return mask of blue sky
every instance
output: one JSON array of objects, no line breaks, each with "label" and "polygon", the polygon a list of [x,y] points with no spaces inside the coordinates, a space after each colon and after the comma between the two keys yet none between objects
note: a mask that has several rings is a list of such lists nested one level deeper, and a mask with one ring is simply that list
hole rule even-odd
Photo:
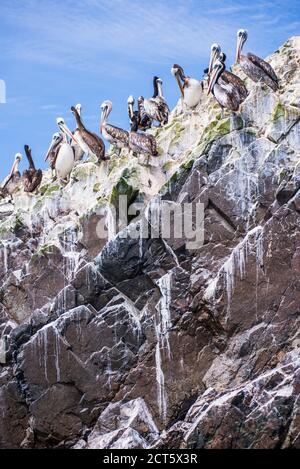
[{"label": "blue sky", "polygon": [[[189,76],[200,77],[208,61],[211,42],[219,42],[228,56],[228,66],[233,61],[236,41],[236,30],[241,27],[248,29],[250,37],[245,48],[261,56],[268,55],[292,35],[300,34],[300,0],[285,1],[251,0],[228,1],[214,0],[160,0],[0,0],[0,78],[6,82],[7,104],[0,104],[0,179],[7,174],[15,153],[23,150],[23,144],[30,144],[37,164],[44,168],[44,155],[56,126],[55,119],[61,115],[73,129],[73,117],[68,109],[79,101],[82,105],[84,121],[89,129],[99,132],[100,103],[105,99],[112,99],[114,106],[110,122],[125,128],[128,126],[126,102],[128,94],[150,96],[152,92],[152,76],[158,74],[164,81],[165,94],[172,107],[179,97],[176,83],[169,70],[174,62],[181,63]],[[23,160],[21,168],[25,168],[27,162]]]}]

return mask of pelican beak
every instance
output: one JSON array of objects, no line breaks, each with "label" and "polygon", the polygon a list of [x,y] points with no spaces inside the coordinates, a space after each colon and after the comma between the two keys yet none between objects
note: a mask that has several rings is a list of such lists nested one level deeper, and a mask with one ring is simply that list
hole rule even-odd
[{"label": "pelican beak", "polygon": [[177,73],[176,71],[175,76],[176,80],[178,84],[182,97],[183,99],[184,97],[184,89],[182,85],[182,82],[178,71]]},{"label": "pelican beak", "polygon": [[77,145],[78,143],[78,142],[73,134],[68,127],[64,124],[59,124],[59,127],[61,131],[67,135],[68,135],[71,140],[71,141],[73,140]]},{"label": "pelican beak", "polygon": [[219,71],[219,68],[216,68],[213,72],[210,80],[208,89],[207,94],[208,95],[209,95],[213,88],[217,80]]},{"label": "pelican beak", "polygon": [[213,50],[215,51],[211,51],[210,60],[208,71],[208,72],[209,77],[212,71],[214,62],[217,58],[217,50]]},{"label": "pelican beak", "polygon": [[243,44],[243,37],[241,36],[242,37],[238,37],[237,42],[236,58],[235,61],[236,63],[239,62],[241,52]]}]

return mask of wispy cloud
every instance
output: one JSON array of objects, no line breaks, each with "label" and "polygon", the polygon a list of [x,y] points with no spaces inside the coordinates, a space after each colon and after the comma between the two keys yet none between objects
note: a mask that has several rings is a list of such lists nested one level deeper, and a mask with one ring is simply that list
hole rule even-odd
[{"label": "wispy cloud", "polygon": [[236,15],[240,15],[240,19],[246,17],[248,22],[256,25],[255,36],[259,34],[258,25],[271,26],[278,23],[281,17],[267,14],[271,3],[267,1],[257,2],[255,9],[256,14],[252,15],[253,5],[248,2],[232,2],[184,0],[162,2],[157,0],[149,2],[118,0],[105,0],[43,1],[31,0],[27,2],[10,2],[2,0],[1,10],[5,21],[24,34],[14,36],[14,44],[9,37],[4,44],[4,54],[15,58],[63,68],[81,69],[86,71],[97,70],[114,75],[130,73],[130,68],[125,62],[169,64],[176,57],[183,57],[187,55],[195,60],[208,54],[209,44],[217,40],[229,47],[233,45],[237,24]]}]

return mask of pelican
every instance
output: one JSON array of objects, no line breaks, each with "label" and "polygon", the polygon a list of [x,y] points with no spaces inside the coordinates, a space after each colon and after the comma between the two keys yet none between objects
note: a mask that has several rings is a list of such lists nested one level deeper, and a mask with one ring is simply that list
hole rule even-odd
[{"label": "pelican", "polygon": [[43,174],[41,169],[36,169],[32,158],[31,149],[28,145],[24,146],[25,153],[29,163],[29,169],[24,170],[23,174],[22,175],[22,180],[25,193],[26,192],[32,193],[33,192],[40,186],[42,180]]},{"label": "pelican", "polygon": [[72,106],[71,109],[75,117],[78,129],[76,134],[76,138],[80,146],[85,153],[93,155],[98,159],[98,163],[99,161],[108,159],[105,155],[105,146],[103,140],[97,135],[87,130],[82,122],[81,118],[77,109]]},{"label": "pelican", "polygon": [[155,76],[153,79],[154,93],[152,98],[148,99],[144,99],[143,104],[144,109],[147,116],[153,121],[158,121],[160,125],[167,124],[169,116],[170,111],[165,99],[163,95],[162,86],[162,82],[161,78]]},{"label": "pelican", "polygon": [[225,69],[225,64],[218,59],[214,64],[209,85],[207,94],[212,92],[215,98],[221,106],[223,116],[223,108],[226,108],[234,112],[238,111],[241,102],[239,98],[237,93],[233,90],[231,85],[226,84],[222,83],[220,79]]},{"label": "pelican", "polygon": [[199,103],[202,95],[203,95],[203,91],[204,87],[202,81],[192,78],[186,76],[182,67],[178,64],[174,64],[171,70],[172,75],[174,76],[177,81],[182,97],[183,101],[187,108],[192,109],[196,107]]},{"label": "pelican", "polygon": [[131,95],[130,95],[127,100],[128,108],[128,113],[130,121],[130,127],[131,131],[137,131],[139,127],[139,111],[134,111],[134,105],[135,101],[133,96]]},{"label": "pelican", "polygon": [[12,199],[12,195],[17,188],[20,182],[21,176],[21,175],[18,168],[21,160],[22,159],[22,155],[18,152],[15,156],[14,162],[10,173],[7,177],[1,189],[0,190],[0,195],[3,197],[10,195]]},{"label": "pelican", "polygon": [[[75,142],[76,141],[72,140],[71,144],[74,148],[75,154],[75,162],[81,161],[85,153],[83,148],[81,147],[79,143],[75,143]],[[80,138],[78,126],[74,131],[73,134],[75,137],[78,142]],[[75,108],[81,118],[81,112],[82,106],[80,103],[75,106]]]},{"label": "pelican", "polygon": [[[242,80],[236,75],[225,69],[219,79],[219,84],[227,85],[231,85],[233,90],[237,93],[240,100],[243,101],[247,98],[248,94],[247,88],[244,84],[243,80]],[[209,62],[208,74],[210,77],[214,63],[217,59],[224,63],[225,66],[226,57],[225,53],[221,52],[221,48],[219,44],[214,43],[211,47],[210,64]]]},{"label": "pelican", "polygon": [[64,139],[64,134],[60,133],[54,133],[51,141],[50,146],[46,154],[45,161],[49,161],[49,165],[52,171],[56,170],[55,169],[55,163],[57,155],[59,148],[62,143]]},{"label": "pelican", "polygon": [[278,77],[273,69],[270,64],[250,52],[245,55],[241,54],[243,47],[248,37],[248,34],[246,30],[240,29],[237,33],[237,41],[236,62],[240,63],[240,65],[245,74],[254,82],[262,82],[269,86],[275,93],[279,88]]},{"label": "pelican", "polygon": [[[59,117],[61,118],[57,118],[56,122],[59,128],[61,133],[70,139],[70,144],[73,149],[74,153],[74,158],[75,162],[77,162],[81,160],[84,154],[84,152],[79,144],[78,140],[77,139],[79,135],[78,130],[77,128],[73,133],[70,129],[69,129],[65,122],[63,118]],[[79,112],[81,111],[76,111]]]},{"label": "pelican", "polygon": [[135,152],[141,153],[145,154],[149,156],[157,156],[156,140],[153,136],[135,132],[134,131],[128,132],[124,130],[117,127],[111,125],[107,123],[107,119],[112,110],[112,101],[107,100],[102,103],[101,108],[102,112],[101,121],[101,132],[105,139],[111,143],[116,145],[120,148],[126,147]]},{"label": "pelican", "polygon": [[145,111],[144,104],[144,97],[142,96],[141,95],[138,99],[138,103],[139,123],[139,129],[142,130],[146,130],[151,128],[151,120],[148,116]]},{"label": "pelican", "polygon": [[54,134],[52,141],[46,156],[45,161],[50,160],[50,164],[52,171],[54,168],[56,176],[59,180],[66,181],[68,178],[74,166],[75,161],[74,156],[74,150],[67,140],[67,134],[65,133],[62,135],[58,134]]},{"label": "pelican", "polygon": [[120,149],[124,148],[129,146],[129,132],[120,128],[107,123],[107,120],[112,110],[112,102],[106,99],[101,105],[101,114],[100,131],[103,136],[110,144],[115,145]]}]

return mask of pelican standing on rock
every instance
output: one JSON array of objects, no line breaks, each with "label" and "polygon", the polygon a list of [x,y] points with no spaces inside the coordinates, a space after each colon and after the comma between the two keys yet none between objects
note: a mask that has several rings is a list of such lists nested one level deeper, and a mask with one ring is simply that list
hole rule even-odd
[{"label": "pelican standing on rock", "polygon": [[75,161],[74,156],[74,150],[70,144],[67,140],[67,134],[64,133],[60,139],[59,134],[54,134],[51,144],[46,156],[45,161],[50,160],[50,166],[53,171],[54,168],[55,172],[56,178],[61,181],[67,181],[74,166]]},{"label": "pelican standing on rock", "polygon": [[139,125],[139,129],[143,131],[144,131],[151,128],[152,121],[151,120],[148,116],[145,111],[144,104],[144,97],[142,96],[141,95],[138,99],[138,105]]},{"label": "pelican standing on rock", "polygon": [[135,101],[133,96],[131,95],[130,95],[127,100],[128,110],[128,114],[130,122],[130,127],[131,131],[137,131],[139,127],[139,114],[138,110],[134,111],[134,105]]},{"label": "pelican standing on rock", "polygon": [[265,61],[252,53],[248,52],[246,56],[241,54],[244,45],[248,38],[248,34],[246,30],[240,29],[237,33],[237,41],[236,62],[240,64],[241,67],[244,72],[252,81],[257,82],[261,82],[265,84],[269,87],[275,92],[279,89],[278,77],[273,69],[270,64]]},{"label": "pelican standing on rock", "polygon": [[152,98],[148,99],[144,99],[143,104],[144,109],[146,114],[151,121],[158,121],[160,125],[167,124],[169,116],[170,111],[166,101],[163,95],[162,82],[161,78],[155,76],[153,79],[154,93]]},{"label": "pelican standing on rock", "polygon": [[101,112],[100,131],[103,136],[110,144],[115,145],[120,149],[125,147],[129,148],[129,132],[106,122],[112,110],[112,102],[106,99],[101,105]]},{"label": "pelican standing on rock", "polygon": [[217,59],[214,64],[209,84],[208,91],[208,95],[211,91],[218,102],[222,109],[222,118],[223,116],[223,109],[226,108],[234,112],[238,111],[241,102],[239,98],[237,93],[231,87],[226,84],[222,83],[220,79],[225,70],[225,64]]},{"label": "pelican standing on rock", "polygon": [[196,107],[199,103],[203,94],[204,86],[202,81],[192,78],[186,76],[182,67],[178,64],[174,64],[171,70],[172,75],[174,76],[178,84],[182,97],[184,103],[188,109],[192,109]]},{"label": "pelican standing on rock", "polygon": [[12,195],[18,187],[19,184],[21,179],[21,175],[18,168],[21,160],[22,159],[22,155],[18,152],[15,156],[14,162],[10,173],[7,177],[3,185],[0,189],[0,196],[2,197],[11,196],[12,198]]},{"label": "pelican standing on rock", "polygon": [[45,161],[48,161],[52,172],[55,171],[55,163],[58,151],[60,146],[64,139],[64,135],[61,133],[55,132],[57,133],[54,133],[51,141],[50,146],[46,154]]},{"label": "pelican standing on rock", "polygon": [[118,148],[122,148],[126,147],[135,152],[141,153],[150,156],[157,156],[157,151],[156,142],[155,138],[151,135],[147,135],[142,133],[138,133],[133,131],[129,132],[109,124],[107,122],[108,117],[112,110],[112,101],[107,100],[102,103],[101,108],[102,112],[101,121],[101,132],[105,139],[109,141],[110,143],[118,146]]},{"label": "pelican standing on rock", "polygon": [[[219,83],[226,86],[227,85],[231,86],[233,91],[238,94],[239,100],[243,101],[247,98],[248,92],[246,87],[242,79],[236,75],[229,71],[225,69],[220,78],[219,79]],[[226,59],[226,55],[221,50],[220,44],[212,44],[211,49],[210,61],[208,71],[208,75],[210,76],[215,62],[217,59],[225,64]]]},{"label": "pelican standing on rock", "polygon": [[105,155],[105,146],[103,140],[97,135],[87,130],[82,122],[81,118],[78,111],[73,105],[71,109],[75,117],[78,129],[76,133],[76,137],[80,146],[84,151],[87,154],[95,156],[99,162],[109,159]]},{"label": "pelican standing on rock", "polygon": [[36,170],[33,160],[31,152],[31,148],[27,145],[25,145],[24,148],[27,159],[29,163],[29,169],[24,170],[23,174],[22,175],[22,180],[25,193],[26,192],[31,193],[35,191],[40,185],[42,181],[43,174],[41,169]]},{"label": "pelican standing on rock", "polygon": [[[61,133],[70,139],[70,144],[73,149],[74,153],[74,158],[75,162],[77,162],[81,160],[84,154],[84,152],[79,144],[77,139],[79,134],[78,133],[78,129],[77,129],[73,132],[69,129],[65,122],[63,118],[59,117],[56,121]],[[79,110],[76,112],[80,112]]]},{"label": "pelican standing on rock", "polygon": [[[81,161],[85,153],[83,148],[81,147],[79,143],[75,143],[75,142],[76,141],[72,140],[71,145],[73,146],[74,150],[75,162],[77,162]],[[80,138],[79,131],[78,127],[74,130],[73,134],[75,137],[78,142]],[[75,106],[75,108],[81,118],[81,112],[82,106],[80,103]]]}]

